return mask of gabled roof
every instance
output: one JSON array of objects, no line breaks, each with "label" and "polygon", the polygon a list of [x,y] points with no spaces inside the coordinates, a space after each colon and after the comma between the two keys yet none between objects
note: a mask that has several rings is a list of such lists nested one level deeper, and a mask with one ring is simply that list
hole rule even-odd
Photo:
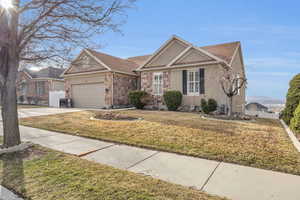
[{"label": "gabled roof", "polygon": [[[142,69],[149,64],[151,60],[157,55],[173,41],[176,40],[188,45],[185,50],[184,50],[174,59],[168,64],[165,66],[170,68],[171,67],[180,59],[181,59],[190,48],[196,49],[199,53],[201,53],[205,56],[206,56],[210,57],[209,62],[213,63],[214,62],[222,63],[225,66],[230,67],[235,56],[240,46],[240,42],[233,42],[221,44],[207,46],[199,47],[192,44],[174,35],[157,50],[153,55],[148,57],[147,61],[142,64],[138,69]],[[207,62],[202,62],[205,63]]]},{"label": "gabled roof", "polygon": [[137,69],[139,65],[136,63],[129,60],[124,59],[106,54],[102,53],[89,49],[86,50],[89,52],[95,57],[99,60],[112,71],[119,72],[123,72],[131,74],[135,74],[132,72]]},{"label": "gabled roof", "polygon": [[59,76],[63,73],[64,69],[60,68],[49,67],[41,69],[38,71],[34,71],[26,68],[21,71],[23,71],[28,74],[31,78],[44,78],[59,79],[63,79]]},{"label": "gabled roof", "polygon": [[230,64],[232,59],[233,59],[236,49],[239,47],[240,43],[241,42],[230,42],[232,43],[228,43],[213,45],[201,47],[198,47],[224,60],[229,64]]},{"label": "gabled roof", "polygon": [[139,66],[145,63],[152,55],[142,55],[144,56],[139,56],[131,57],[127,58],[127,60],[135,63],[139,65]]}]

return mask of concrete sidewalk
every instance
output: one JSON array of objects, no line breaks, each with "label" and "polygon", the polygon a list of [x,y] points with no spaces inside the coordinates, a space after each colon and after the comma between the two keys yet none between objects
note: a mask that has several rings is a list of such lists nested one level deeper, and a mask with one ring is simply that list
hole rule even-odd
[{"label": "concrete sidewalk", "polygon": [[147,175],[170,182],[206,191],[207,193],[227,197],[234,200],[252,200],[256,199],[263,200],[300,200],[300,192],[299,188],[300,182],[300,176],[293,175],[276,172],[254,168],[231,164],[197,158],[169,153],[156,151],[111,143],[58,133],[28,127],[20,126],[22,140],[32,142],[53,149],[76,155],[88,160],[141,174]]}]

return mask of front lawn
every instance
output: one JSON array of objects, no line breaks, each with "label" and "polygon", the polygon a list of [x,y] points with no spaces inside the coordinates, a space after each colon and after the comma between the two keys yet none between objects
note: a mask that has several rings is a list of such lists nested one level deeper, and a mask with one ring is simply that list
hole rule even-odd
[{"label": "front lawn", "polygon": [[96,114],[96,111],[86,111],[21,119],[21,124],[28,126],[61,132],[104,140],[118,142],[138,146],[166,151],[179,153],[203,158],[228,162],[249,166],[296,174],[300,176],[300,155],[290,141],[278,120],[260,119],[255,122],[224,122],[213,120],[200,119],[199,114],[161,111],[144,111],[133,110],[129,111],[122,111],[121,114],[144,119],[139,121],[120,121],[90,120],[90,118]]},{"label": "front lawn", "polygon": [[1,184],[11,190],[22,196],[26,199],[37,200],[96,200],[100,199],[111,200],[147,200],[156,199],[161,200],[165,199],[180,200],[184,199],[211,200],[221,200],[222,198],[211,196],[205,193],[199,191],[140,175],[87,161],[74,156],[69,155],[49,150],[36,146],[24,152],[0,156],[0,170]]}]

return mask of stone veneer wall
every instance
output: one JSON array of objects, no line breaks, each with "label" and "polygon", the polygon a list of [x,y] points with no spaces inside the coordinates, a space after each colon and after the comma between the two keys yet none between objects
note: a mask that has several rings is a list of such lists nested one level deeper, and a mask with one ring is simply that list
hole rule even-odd
[{"label": "stone veneer wall", "polygon": [[[153,72],[149,71],[151,72],[141,72],[141,90],[145,91],[149,94],[152,95],[151,101],[148,106],[152,108],[165,108],[165,107],[162,96],[153,95]],[[170,89],[171,72],[169,71],[163,71],[163,92],[164,92]]]},{"label": "stone veneer wall", "polygon": [[113,81],[114,79],[113,85],[114,83],[114,88],[113,95],[114,93],[113,104],[114,106],[127,105],[129,104],[128,93],[133,90],[137,90],[137,77],[133,76],[125,75],[117,73],[116,73],[113,75],[114,77]]},{"label": "stone veneer wall", "polygon": [[105,104],[110,107],[113,105],[112,98],[112,93],[113,93],[112,91],[113,87],[112,89],[113,77],[113,73],[109,72],[110,73],[105,73],[104,86],[105,84]]},{"label": "stone veneer wall", "polygon": [[[109,72],[98,75],[85,76],[74,78],[66,78],[65,82],[66,96],[68,98],[72,98],[71,89],[72,83],[81,84],[97,82],[102,80],[104,82],[105,88],[105,103],[107,107],[111,107],[113,105],[117,106],[124,105],[128,105],[129,103],[128,96],[128,92],[131,90],[136,90],[137,88],[137,77],[133,76],[125,75],[117,73],[113,74],[112,72]],[[114,91],[112,91],[113,89],[113,84],[114,86]],[[114,98],[112,98],[112,95],[114,95]],[[73,80],[78,79],[75,81]]]}]

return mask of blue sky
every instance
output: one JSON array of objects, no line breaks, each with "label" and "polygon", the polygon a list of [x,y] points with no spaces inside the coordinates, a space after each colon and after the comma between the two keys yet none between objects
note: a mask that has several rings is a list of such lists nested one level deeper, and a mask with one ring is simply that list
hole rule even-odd
[{"label": "blue sky", "polygon": [[265,96],[284,99],[288,88],[288,82],[294,75],[300,72],[300,14],[299,10],[300,6],[300,1],[259,0],[211,0],[207,1],[193,0],[139,0],[136,4],[134,9],[129,10],[126,24],[121,27],[123,34],[111,33],[107,33],[99,38],[103,45],[102,51],[120,57],[126,57],[149,54],[155,51],[165,41],[175,34],[192,43],[199,46],[236,41],[241,41],[242,45],[248,80],[247,96]]}]

